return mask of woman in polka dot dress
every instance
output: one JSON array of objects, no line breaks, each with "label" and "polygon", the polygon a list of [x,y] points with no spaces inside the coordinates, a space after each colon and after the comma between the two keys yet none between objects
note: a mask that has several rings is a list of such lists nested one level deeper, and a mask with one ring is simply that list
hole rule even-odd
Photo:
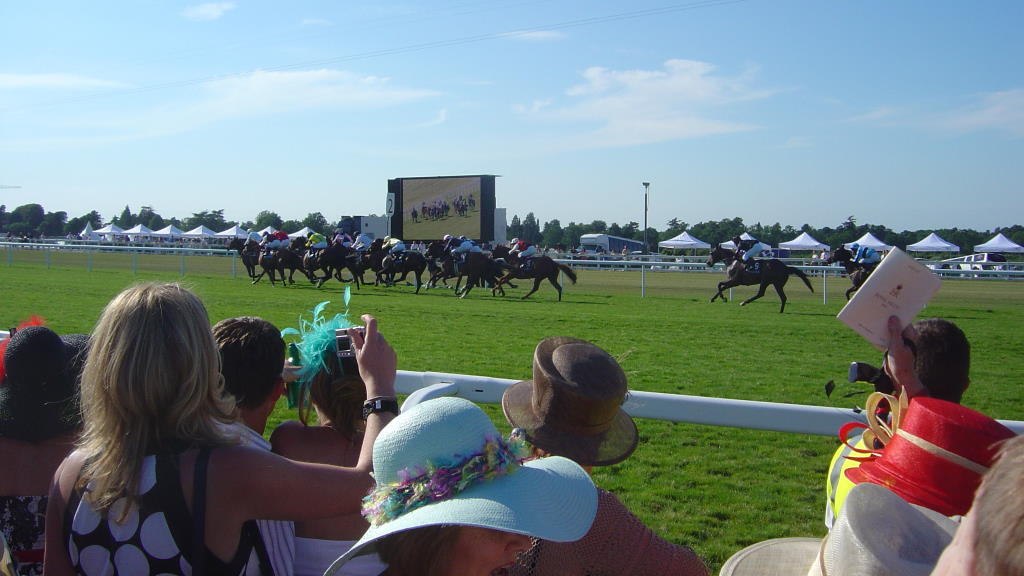
[{"label": "woman in polka dot dress", "polygon": [[[82,406],[85,429],[78,449],[59,468],[47,508],[45,564],[47,574],[125,575],[148,574],[268,574],[254,519],[301,520],[336,516],[360,510],[361,497],[374,485],[370,473],[373,440],[393,415],[385,411],[369,414],[359,462],[351,468],[293,462],[276,455],[239,445],[221,424],[234,420],[234,399],[224,397],[218,357],[205,308],[196,296],[179,285],[147,283],[128,288],[109,303],[96,326],[82,380]],[[376,320],[364,315],[365,332],[349,331],[369,397],[393,397],[396,360],[394,351],[377,331]]]}]

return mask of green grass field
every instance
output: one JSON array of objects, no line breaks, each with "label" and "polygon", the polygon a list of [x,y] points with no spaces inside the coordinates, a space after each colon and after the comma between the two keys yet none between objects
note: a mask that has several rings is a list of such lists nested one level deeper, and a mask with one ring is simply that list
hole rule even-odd
[{"label": "green grass field", "polygon": [[[413,296],[411,287],[353,289],[352,313],[373,313],[398,353],[400,370],[439,371],[523,379],[530,377],[533,347],[544,336],[567,335],[588,339],[617,356],[629,376],[631,389],[741,399],[850,407],[864,398],[826,399],[822,387],[828,379],[840,383],[839,392],[854,390],[844,383],[849,361],[879,362],[880,353],[836,320],[847,280],[829,279],[827,304],[822,304],[821,278],[812,279],[813,295],[797,280],[787,285],[790,298],[786,313],[780,315],[774,293],[746,307],[708,302],[719,273],[647,273],[647,298],[640,299],[640,273],[581,271],[578,285],[567,286],[561,303],[547,284],[528,300],[517,299],[525,290],[522,285],[503,300],[482,289],[459,301],[447,290],[432,290]],[[595,473],[595,482],[617,493],[648,524],[669,540],[693,546],[716,571],[730,554],[751,543],[777,536],[823,536],[824,473],[837,441],[830,438],[640,420],[641,445],[630,460]],[[182,264],[177,256],[138,256],[134,275],[127,256],[95,255],[92,272],[86,272],[83,255],[53,256],[47,269],[43,256],[19,254],[9,262],[0,259],[0,326],[7,328],[33,313],[43,316],[58,333],[90,331],[106,302],[127,285],[144,280],[181,281],[201,295],[213,321],[237,315],[259,315],[281,327],[296,326],[298,317],[323,300],[335,302],[328,311],[341,311],[341,285],[333,282],[317,290],[304,279],[288,289],[231,277],[231,259],[193,257],[187,264],[188,276],[179,277]],[[946,282],[923,315],[950,318],[966,332],[972,344],[972,385],[963,403],[998,418],[1024,420],[1024,334],[1024,282],[955,280]],[[506,432],[499,408],[485,407]],[[296,416],[281,407],[274,414],[276,421]],[[752,295],[750,287],[736,290],[737,298]]]}]

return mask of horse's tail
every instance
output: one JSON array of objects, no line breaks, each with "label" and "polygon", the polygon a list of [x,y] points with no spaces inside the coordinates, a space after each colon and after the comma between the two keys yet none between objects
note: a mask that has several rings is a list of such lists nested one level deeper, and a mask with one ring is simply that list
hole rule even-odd
[{"label": "horse's tail", "polygon": [[808,278],[802,270],[789,266],[786,267],[788,273],[797,275],[798,277],[802,279],[805,284],[811,292],[815,292],[814,291],[813,287]]},{"label": "horse's tail", "polygon": [[568,265],[560,263],[556,263],[559,270],[565,274],[570,280],[574,285],[577,280],[577,276],[575,272]]}]

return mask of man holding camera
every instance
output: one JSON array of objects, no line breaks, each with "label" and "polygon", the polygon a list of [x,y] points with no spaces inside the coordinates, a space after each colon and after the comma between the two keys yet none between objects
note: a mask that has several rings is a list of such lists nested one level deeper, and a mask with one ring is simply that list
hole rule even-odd
[{"label": "man holding camera", "polygon": [[[897,395],[906,394],[909,399],[920,396],[929,396],[958,404],[969,385],[970,346],[963,332],[952,322],[937,318],[921,319],[903,328],[896,317],[889,319],[890,345],[883,359],[883,373],[871,380],[877,391]],[[845,473],[847,469],[859,466],[860,462],[846,458],[854,451],[844,444],[835,453],[830,463],[826,484],[826,505],[825,524],[830,528],[838,515],[847,494],[854,484]],[[850,438],[849,442],[857,449],[866,449],[862,436]]]}]

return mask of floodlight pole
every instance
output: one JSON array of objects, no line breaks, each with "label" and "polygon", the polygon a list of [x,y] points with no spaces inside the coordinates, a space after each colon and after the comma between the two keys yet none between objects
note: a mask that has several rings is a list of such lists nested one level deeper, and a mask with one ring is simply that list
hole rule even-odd
[{"label": "floodlight pole", "polygon": [[645,298],[646,286],[645,277],[646,265],[646,261],[645,257],[648,253],[647,221],[648,213],[648,194],[650,183],[648,182],[643,182],[642,184],[645,190],[644,195],[644,227],[643,232],[644,244],[641,257],[641,287],[642,291],[641,296]]}]

